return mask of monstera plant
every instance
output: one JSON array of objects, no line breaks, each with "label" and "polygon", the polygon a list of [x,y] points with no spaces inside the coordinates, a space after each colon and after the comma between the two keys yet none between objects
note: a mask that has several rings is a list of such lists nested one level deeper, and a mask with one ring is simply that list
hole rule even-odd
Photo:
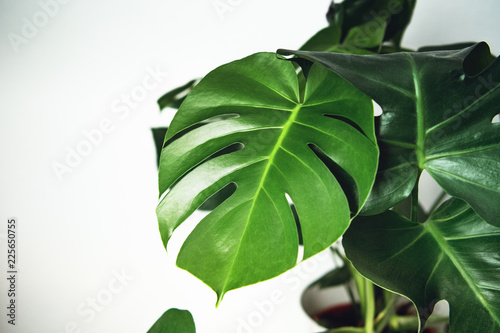
[{"label": "monstera plant", "polygon": [[[500,60],[492,56],[486,43],[472,43],[427,47],[415,51],[402,48],[400,43],[416,2],[409,0],[347,0],[331,5],[327,15],[329,25],[315,35],[298,51],[280,49],[275,53],[258,53],[216,68],[198,82],[194,80],[161,97],[160,107],[179,107],[168,129],[154,129],[159,151],[159,185],[160,199],[157,210],[160,232],[165,247],[177,228],[198,208],[210,210],[185,240],[177,258],[177,266],[190,272],[216,292],[218,305],[226,292],[275,277],[294,267],[298,260],[304,260],[328,248],[341,237],[348,266],[373,289],[373,284],[408,298],[416,308],[415,332],[422,332],[436,302],[446,300],[449,304],[449,332],[500,332],[500,124],[494,120],[500,111]],[[419,178],[425,170],[440,185],[448,200],[440,195],[431,211],[426,212],[419,205]],[[363,328],[337,328],[330,332],[391,332],[398,329],[380,324],[376,311],[365,303]],[[382,108],[382,115],[374,117],[373,100]],[[297,259],[298,247],[303,247],[303,257]]]}]

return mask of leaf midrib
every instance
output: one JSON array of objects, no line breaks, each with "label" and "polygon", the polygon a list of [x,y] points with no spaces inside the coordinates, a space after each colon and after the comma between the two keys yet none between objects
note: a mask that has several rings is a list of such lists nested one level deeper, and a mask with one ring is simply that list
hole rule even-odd
[{"label": "leaf midrib", "polygon": [[426,161],[443,158],[464,155],[492,149],[499,148],[500,146],[500,142],[499,144],[495,144],[483,146],[479,148],[476,148],[464,150],[460,150],[443,153],[437,153],[426,157]]},{"label": "leaf midrib", "polygon": [[490,315],[494,320],[500,328],[500,319],[487,301],[482,294],[479,288],[475,283],[473,279],[453,251],[453,250],[446,240],[441,234],[437,227],[431,223],[434,221],[430,221],[423,224],[424,229],[432,236],[437,243],[442,252],[449,258],[453,265],[458,271],[470,289],[485,309]]},{"label": "leaf midrib", "polygon": [[[252,202],[243,231],[241,234],[241,239],[245,234],[251,217],[255,206],[256,201],[260,194],[260,193],[264,188],[264,184],[270,169],[273,164],[274,159],[277,153],[280,148],[283,141],[287,135],[291,126],[295,121],[300,110],[303,104],[297,104],[286,123],[284,124],[283,129],[269,157],[263,173],[256,191],[254,196]],[[242,242],[239,242],[230,267],[229,272],[226,277],[223,287],[217,301],[217,305],[220,303],[227,287],[227,285],[240,250]]]},{"label": "leaf midrib", "polygon": [[[254,78],[249,76],[244,73],[234,73],[235,75],[239,75],[248,79],[260,85],[265,87],[291,103],[296,104],[297,102],[293,100],[292,99],[281,92],[270,86],[265,83],[266,82],[259,81]],[[299,96],[297,95],[293,97],[296,97],[298,101]],[[293,91],[296,93],[298,92]]]},{"label": "leaf midrib", "polygon": [[431,166],[426,166],[427,171],[428,170],[432,170],[445,175],[450,176],[448,177],[454,178],[465,183],[467,183],[494,192],[500,193],[500,190],[498,189],[487,186],[484,184],[479,183],[456,174],[437,168],[429,167]]}]

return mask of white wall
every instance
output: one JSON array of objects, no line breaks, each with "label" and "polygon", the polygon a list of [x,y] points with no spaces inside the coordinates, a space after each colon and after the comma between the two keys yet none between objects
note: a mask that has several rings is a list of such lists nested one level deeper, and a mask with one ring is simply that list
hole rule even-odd
[{"label": "white wall", "polygon": [[[234,332],[250,318],[255,326],[240,332],[312,332],[316,329],[299,307],[300,290],[331,267],[332,263],[326,254],[278,279],[229,293],[220,307],[215,311],[215,294],[189,274],[175,267],[173,255],[167,255],[161,244],[154,211],[157,198],[155,154],[150,127],[168,123],[171,114],[160,115],[155,102],[163,93],[226,62],[260,51],[274,51],[278,48],[296,48],[327,23],[323,17],[330,1],[306,1],[290,0],[268,1],[220,0],[234,5],[232,10],[219,16],[213,5],[218,1],[90,1],[68,0],[54,8],[55,0],[0,1],[0,111],[0,221],[0,280],[6,273],[6,223],[10,216],[18,219],[18,275],[17,324],[14,328],[5,322],[6,282],[0,285],[0,332],[144,332],[169,307],[189,308],[195,317],[199,333]],[[467,1],[442,1],[420,0],[404,44],[408,46],[486,39],[495,53],[500,53],[500,22],[495,16],[500,7],[496,0],[482,1],[479,9]],[[146,92],[143,100],[129,107],[125,107],[124,94]],[[266,311],[258,307],[280,293],[286,302]],[[81,160],[67,155],[77,148],[90,151]],[[65,164],[68,157],[73,166],[55,173],[54,163]],[[93,133],[96,143],[87,147],[85,133]],[[36,30],[25,27],[34,19],[42,26]],[[106,304],[91,305],[96,297]],[[43,16],[42,6],[53,15]],[[178,236],[172,251],[179,245]]]}]

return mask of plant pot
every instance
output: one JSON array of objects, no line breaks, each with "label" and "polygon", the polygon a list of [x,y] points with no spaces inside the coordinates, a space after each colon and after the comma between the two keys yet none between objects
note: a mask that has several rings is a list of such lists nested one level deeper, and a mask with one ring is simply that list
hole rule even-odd
[{"label": "plant pot", "polygon": [[[332,306],[321,311],[314,315],[312,318],[315,322],[324,327],[330,329],[342,327],[363,327],[363,322],[359,320],[359,315],[358,317],[359,310],[355,309],[351,303],[343,303],[336,305]],[[426,328],[422,333],[436,333],[435,328]],[[418,333],[414,330],[412,331],[400,331],[400,333]],[[408,305],[413,306],[409,303],[399,307],[402,308],[407,308]],[[387,332],[389,330],[385,330],[383,333]]]},{"label": "plant pot", "polygon": [[[353,305],[349,300],[344,288],[340,287],[326,288],[322,289],[317,286],[312,286],[304,291],[302,298],[302,305],[304,310],[314,322],[327,329],[331,329],[343,327],[364,327],[364,322],[360,312],[359,304]],[[407,320],[410,316],[417,316],[413,304],[403,297],[399,297],[397,303],[396,314]],[[430,328],[426,328],[422,333],[435,333],[446,332],[445,325],[441,324],[435,327],[440,327],[440,329]],[[382,333],[394,332],[407,333],[417,333],[417,330],[411,329],[404,329],[401,325],[399,330],[394,330],[385,329]],[[382,294],[376,289],[376,300],[381,300]]]}]

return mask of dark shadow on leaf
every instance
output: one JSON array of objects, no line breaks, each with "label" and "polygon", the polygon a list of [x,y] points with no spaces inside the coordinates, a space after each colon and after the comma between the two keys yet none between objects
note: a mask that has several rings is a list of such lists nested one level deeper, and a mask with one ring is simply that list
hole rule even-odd
[{"label": "dark shadow on leaf", "polygon": [[200,122],[186,128],[178,132],[163,144],[163,147],[178,139],[189,132],[204,125],[214,122],[229,119],[237,118],[240,116],[237,114],[222,114],[224,115],[219,115],[212,117]]},{"label": "dark shadow on leaf", "polygon": [[309,147],[331,172],[339,183],[343,190],[349,203],[350,211],[354,214],[358,212],[359,204],[359,195],[358,191],[357,186],[352,176],[350,175],[341,167],[326,155],[320,148],[313,144],[308,144]]},{"label": "dark shadow on leaf", "polygon": [[207,200],[197,209],[210,211],[213,210],[232,195],[236,190],[238,186],[234,183],[229,183],[221,189],[207,199]]},{"label": "dark shadow on leaf", "polygon": [[298,235],[299,241],[299,245],[303,245],[303,239],[300,222],[298,214],[294,204],[292,203],[291,202],[290,207],[296,224]]},{"label": "dark shadow on leaf", "polygon": [[[214,209],[232,195],[235,191],[237,187],[235,183],[230,183],[215,193],[206,200],[198,209],[203,210],[212,210]],[[190,169],[174,182],[171,187],[173,187],[187,175],[193,170],[199,166],[207,161],[217,157],[238,151],[243,149],[244,145],[241,143],[237,142],[230,145],[219,150],[208,157]]]},{"label": "dark shadow on leaf", "polygon": [[463,70],[465,74],[469,77],[474,77],[478,75],[488,68],[495,59],[491,54],[488,44],[483,42],[476,45],[465,58],[463,62]]},{"label": "dark shadow on leaf", "polygon": [[340,120],[346,123],[362,134],[363,136],[367,137],[363,130],[355,122],[348,118],[342,116],[325,114],[323,116],[335,119]]},{"label": "dark shadow on leaf", "polygon": [[156,150],[157,162],[157,167],[159,167],[161,151],[162,151],[164,139],[167,131],[168,127],[162,127],[158,128],[151,128],[152,132]]}]

